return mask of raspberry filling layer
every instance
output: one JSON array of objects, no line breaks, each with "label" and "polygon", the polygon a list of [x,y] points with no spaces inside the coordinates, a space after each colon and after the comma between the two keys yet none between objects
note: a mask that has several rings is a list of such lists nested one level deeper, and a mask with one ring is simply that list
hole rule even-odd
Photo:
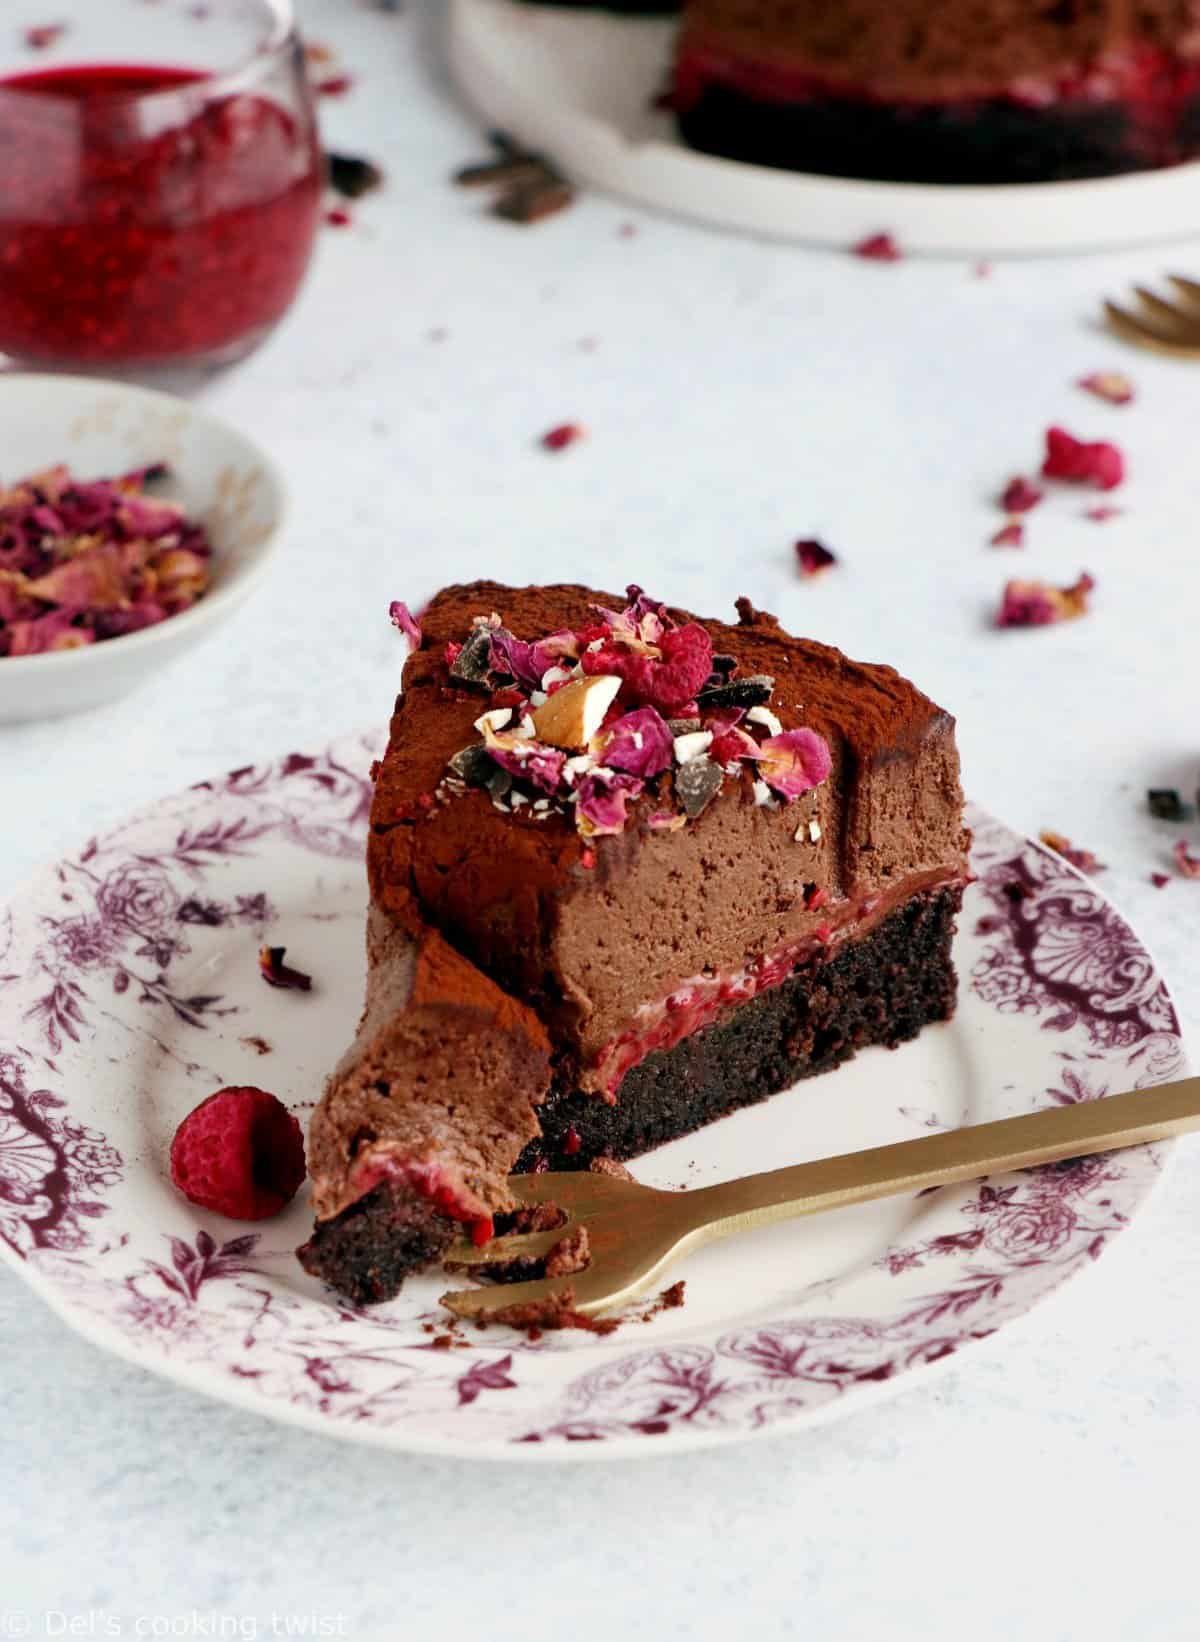
[{"label": "raspberry filling layer", "polygon": [[735,91],[752,101],[783,104],[815,102],[856,102],[916,111],[938,105],[965,111],[999,101],[1034,110],[1066,104],[1086,107],[1119,104],[1137,125],[1149,133],[1168,134],[1174,129],[1200,91],[1200,62],[1188,61],[1157,47],[1144,47],[1063,72],[938,96],[895,95],[837,79],[803,66],[750,58],[698,39],[685,37],[677,57],[673,101],[676,111],[686,115],[713,88]]},{"label": "raspberry filling layer", "polygon": [[441,1213],[456,1221],[470,1226],[472,1240],[478,1247],[490,1240],[494,1231],[492,1216],[480,1199],[454,1179],[445,1167],[437,1163],[420,1163],[388,1153],[373,1153],[354,1169],[351,1184],[351,1201],[360,1199],[385,1181],[406,1185],[425,1198]]},{"label": "raspberry filling layer", "polygon": [[810,909],[825,912],[825,918],[770,953],[761,955],[732,973],[692,976],[660,1001],[641,1004],[630,1027],[601,1048],[588,1083],[606,1103],[615,1105],[623,1078],[653,1052],[670,1050],[694,1033],[716,1022],[723,1014],[784,983],[801,963],[813,957],[825,958],[848,939],[865,933],[904,901],[922,891],[965,884],[962,876],[931,872],[909,882],[891,894],[821,903],[822,890],[809,903]]}]

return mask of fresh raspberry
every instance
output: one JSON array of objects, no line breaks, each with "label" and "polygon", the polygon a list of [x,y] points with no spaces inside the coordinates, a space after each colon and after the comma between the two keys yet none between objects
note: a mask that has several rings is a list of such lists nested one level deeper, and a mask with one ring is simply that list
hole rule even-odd
[{"label": "fresh raspberry", "polygon": [[256,1221],[276,1215],[289,1203],[307,1175],[301,1126],[274,1095],[255,1087],[231,1087],[220,1090],[201,1102],[181,1123],[172,1142],[170,1156],[172,1182],[190,1201],[234,1219]]}]

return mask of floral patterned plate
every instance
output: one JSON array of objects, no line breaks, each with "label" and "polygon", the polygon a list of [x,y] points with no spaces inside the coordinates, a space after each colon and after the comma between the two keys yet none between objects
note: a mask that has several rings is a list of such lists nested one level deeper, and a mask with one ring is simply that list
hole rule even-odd
[{"label": "floral patterned plate", "polygon": [[[175,1125],[206,1093],[228,1082],[260,1083],[305,1112],[356,1017],[362,984],[363,848],[372,740],[354,737],[322,753],[239,770],[155,805],[42,874],[0,918],[0,1253],[82,1334],[132,1361],[243,1407],[382,1447],[508,1459],[627,1455],[714,1444],[828,1417],[895,1388],[1016,1317],[1098,1256],[1152,1190],[1168,1148],[1159,1145],[763,1230],[698,1254],[678,1269],[687,1282],[686,1306],[645,1321],[643,1305],[613,1337],[555,1334],[534,1342],[508,1329],[449,1329],[437,1306],[438,1274],[411,1282],[397,1301],[372,1311],[347,1308],[303,1273],[291,1253],[308,1227],[304,1203],[252,1230],[200,1212],[173,1192],[165,1161]],[[1094,888],[1060,860],[975,812],[974,871],[956,951],[963,991],[957,1019],[891,1055],[881,1050],[639,1161],[641,1178],[676,1187],[1162,1081],[1184,1070],[1178,1023],[1166,990],[1137,938]],[[316,977],[311,994],[273,991],[260,982],[255,952],[265,935]]]}]

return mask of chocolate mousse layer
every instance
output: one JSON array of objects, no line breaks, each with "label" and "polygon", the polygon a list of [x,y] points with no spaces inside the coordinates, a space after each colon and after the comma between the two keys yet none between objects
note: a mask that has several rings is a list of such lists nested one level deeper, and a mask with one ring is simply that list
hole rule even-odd
[{"label": "chocolate mousse layer", "polygon": [[441,1251],[457,1228],[490,1233],[491,1216],[513,1206],[506,1182],[522,1150],[541,1133],[534,1111],[549,1086],[549,1043],[537,1019],[408,913],[398,919],[375,906],[369,914],[367,1001],[358,1034],[331,1077],[310,1125],[307,1151],[318,1227],[299,1255],[305,1267],[356,1298],[380,1299],[394,1292],[404,1271]]},{"label": "chocolate mousse layer", "polygon": [[[485,582],[444,590],[422,615],[422,646],[410,656],[372,811],[369,869],[373,898],[384,908],[413,899],[424,918],[509,993],[530,1006],[549,1030],[560,1076],[612,1097],[608,1074],[613,1045],[671,999],[770,965],[781,952],[795,962],[806,948],[844,939],[906,893],[964,881],[966,840],[952,719],[891,668],[854,663],[834,649],[787,635],[775,619],[742,602],[739,625],[702,622],[715,654],[736,657],[737,677],[773,679],[771,711],[785,728],[806,727],[825,739],[833,766],[826,781],[791,803],[766,802],[747,762],[699,816],[673,831],[651,826],[666,800],[661,782],[632,801],[622,833],[588,841],[562,816],[499,808],[487,789],[444,794],[448,761],[478,737],[474,725],[493,695],[460,688],[448,672],[447,647],[461,643],[475,618],[495,613],[523,641],[596,623],[596,609],[620,608],[623,599],[572,585],[520,590]],[[673,611],[679,624],[696,622],[687,612]]]}]

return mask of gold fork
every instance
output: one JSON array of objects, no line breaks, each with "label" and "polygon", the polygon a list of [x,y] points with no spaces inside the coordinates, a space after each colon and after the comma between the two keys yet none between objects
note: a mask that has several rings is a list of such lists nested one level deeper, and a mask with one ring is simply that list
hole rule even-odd
[{"label": "gold fork", "polygon": [[1141,313],[1134,313],[1107,300],[1104,305],[1109,325],[1119,336],[1135,345],[1179,357],[1200,358],[1200,282],[1176,275],[1168,275],[1168,280],[1175,293],[1175,301],[1167,301],[1142,286],[1135,286],[1135,294],[1141,306]]},{"label": "gold fork", "polygon": [[568,1277],[496,1284],[446,1294],[441,1302],[457,1316],[482,1318],[509,1307],[548,1300],[571,1289],[573,1309],[589,1315],[631,1300],[655,1284],[670,1264],[706,1243],[773,1222],[1161,1139],[1200,1128],[1200,1076],[1168,1084],[834,1157],[685,1192],[662,1191],[610,1176],[583,1172],[518,1175],[509,1180],[515,1196],[526,1206],[554,1203],[566,1217],[555,1230],[499,1237],[478,1250],[463,1240],[450,1250],[446,1261],[482,1268],[518,1259],[541,1260],[578,1227],[586,1228],[591,1260],[586,1269]]}]

